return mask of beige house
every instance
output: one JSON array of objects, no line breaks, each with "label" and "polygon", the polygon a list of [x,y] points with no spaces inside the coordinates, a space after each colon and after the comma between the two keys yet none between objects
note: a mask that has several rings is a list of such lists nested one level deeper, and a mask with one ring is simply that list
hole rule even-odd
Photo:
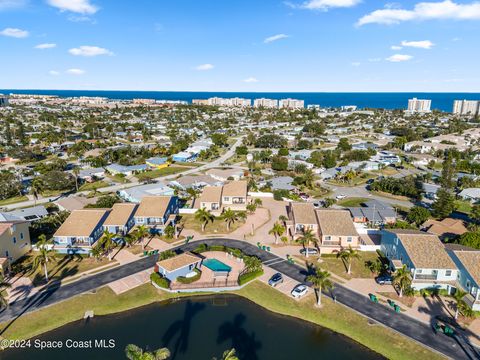
[{"label": "beige house", "polygon": [[29,232],[29,221],[12,221],[10,222],[0,222],[0,264],[2,272],[8,268],[10,264],[14,262],[23,256],[31,250],[31,244]]},{"label": "beige house", "polygon": [[222,186],[208,186],[204,188],[202,194],[197,200],[198,208],[203,208],[210,211],[216,215],[221,214],[226,209],[231,209],[237,211],[245,211],[248,201],[247,181],[232,181]]},{"label": "beige house", "polygon": [[349,247],[358,248],[360,237],[356,230],[348,210],[327,209],[315,209],[312,203],[290,203],[288,210],[289,220],[286,221],[287,232],[294,240],[300,238],[306,231],[311,230],[318,239],[318,243],[321,253],[330,253]]}]

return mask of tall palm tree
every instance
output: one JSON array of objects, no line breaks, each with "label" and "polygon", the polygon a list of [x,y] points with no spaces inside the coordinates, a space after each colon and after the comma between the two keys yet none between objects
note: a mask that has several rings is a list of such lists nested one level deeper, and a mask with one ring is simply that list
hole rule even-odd
[{"label": "tall palm tree", "polygon": [[75,166],[72,171],[73,175],[74,175],[75,181],[76,192],[78,192],[78,176],[80,172],[80,168],[77,166]]},{"label": "tall palm tree", "polygon": [[0,277],[0,309],[6,307],[4,308],[8,307],[9,303],[7,298],[5,290],[8,288],[12,287],[11,286],[8,282],[4,281],[3,275],[1,276]]},{"label": "tall palm tree", "polygon": [[236,350],[233,348],[225,351],[224,352],[222,356],[222,360],[239,360],[239,359],[236,355]]},{"label": "tall palm tree", "polygon": [[360,257],[359,253],[356,249],[355,251],[349,244],[349,247],[344,249],[343,249],[337,253],[337,258],[341,258],[347,265],[347,274],[351,274],[351,263],[353,258],[359,259]]},{"label": "tall palm tree", "polygon": [[333,283],[330,279],[331,274],[327,271],[319,268],[315,268],[314,273],[308,276],[307,277],[307,281],[312,283],[312,285],[316,293],[317,297],[317,306],[321,306],[322,289],[330,289],[334,287]]},{"label": "tall palm tree", "polygon": [[310,190],[313,186],[315,179],[315,175],[311,169],[307,169],[303,175],[302,177],[306,187]]},{"label": "tall palm tree", "polygon": [[214,223],[212,222],[215,220],[215,216],[208,210],[204,208],[199,208],[195,213],[195,219],[201,222],[202,224],[202,233],[203,231],[204,233],[206,225],[210,222]]},{"label": "tall palm tree", "polygon": [[[316,238],[314,234],[312,229],[307,229],[309,230],[304,231],[303,236],[297,239],[296,242],[301,244],[305,249],[308,249],[309,248],[311,243],[317,243],[318,240]],[[308,251],[306,251],[306,256],[308,259]]]},{"label": "tall palm tree", "polygon": [[229,233],[230,229],[230,226],[234,223],[239,220],[240,217],[239,217],[238,213],[230,209],[228,209],[223,212],[222,217],[226,223],[227,225],[227,230]]},{"label": "tall palm tree", "polygon": [[101,240],[101,245],[107,253],[109,261],[111,261],[111,250],[112,250],[116,247],[116,243],[112,240],[115,238],[116,234],[112,233],[107,230],[105,230]]},{"label": "tall palm tree", "polygon": [[275,244],[279,243],[278,242],[278,237],[281,237],[285,232],[285,227],[280,224],[279,222],[275,222],[272,228],[270,229],[269,234],[270,235],[274,235],[275,239]]},{"label": "tall palm tree", "polygon": [[403,267],[397,270],[393,276],[393,284],[399,288],[399,297],[403,297],[403,292],[410,287],[412,280],[410,271],[408,270],[406,265],[403,265]]},{"label": "tall palm tree", "polygon": [[141,225],[137,227],[135,231],[136,232],[135,237],[136,235],[137,241],[140,240],[141,240],[142,248],[143,251],[145,246],[144,244],[144,240],[150,233],[150,232],[147,226],[143,225]]},{"label": "tall palm tree", "polygon": [[189,196],[189,198],[194,200],[200,195],[201,191],[199,189],[193,188],[188,188],[186,191]]},{"label": "tall palm tree", "polygon": [[463,300],[464,296],[468,294],[467,293],[459,289],[457,289],[455,293],[453,295],[454,301],[455,299],[456,306],[455,317],[454,315],[455,320],[459,318],[458,317],[460,313],[463,309],[468,308],[468,307],[467,303]]},{"label": "tall palm tree", "polygon": [[126,345],[125,351],[126,357],[130,360],[165,360],[169,358],[171,354],[168,348],[161,348],[152,352],[148,352],[133,344]]},{"label": "tall palm tree", "polygon": [[46,282],[49,282],[47,264],[51,261],[55,261],[55,257],[53,249],[48,249],[47,245],[42,245],[44,246],[39,247],[39,253],[34,259],[33,264],[33,268],[35,272],[39,267],[43,266]]}]

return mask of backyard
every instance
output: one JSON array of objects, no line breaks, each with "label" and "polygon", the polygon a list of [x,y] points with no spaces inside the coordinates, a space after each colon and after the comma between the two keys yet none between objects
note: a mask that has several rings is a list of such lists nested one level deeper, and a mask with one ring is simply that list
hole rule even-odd
[{"label": "backyard", "polygon": [[231,232],[237,229],[245,223],[245,220],[241,219],[231,224],[229,230],[227,230],[227,223],[221,217],[216,217],[213,222],[209,222],[205,227],[205,232],[202,232],[202,222],[201,222],[195,218],[195,215],[182,215],[180,223],[183,224],[185,229],[192,230],[199,233],[204,234],[226,234]]},{"label": "backyard", "polygon": [[136,178],[140,181],[142,181],[154,179],[159,177],[166,176],[182,172],[188,170],[188,168],[187,167],[179,166],[170,166],[161,169],[153,170],[140,173],[135,175]]},{"label": "backyard", "polygon": [[370,199],[359,197],[350,197],[352,198],[348,198],[341,200],[340,199],[337,203],[337,205],[345,207],[361,207],[365,202],[370,201]]}]

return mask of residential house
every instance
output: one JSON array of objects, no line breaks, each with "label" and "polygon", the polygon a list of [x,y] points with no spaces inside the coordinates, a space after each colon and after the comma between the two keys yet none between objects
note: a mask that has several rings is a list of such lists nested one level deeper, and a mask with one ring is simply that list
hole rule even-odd
[{"label": "residential house", "polygon": [[161,169],[169,166],[170,164],[167,157],[152,157],[145,160],[146,164],[149,168],[156,169]]},{"label": "residential house", "polygon": [[468,188],[464,189],[457,195],[463,198],[464,200],[468,200],[472,202],[476,202],[476,201],[480,200],[480,188]]},{"label": "residential house", "polygon": [[144,197],[149,196],[170,196],[174,195],[174,189],[158,181],[157,183],[141,185],[125,189],[119,190],[118,193],[119,196],[126,201],[130,202],[139,203]]},{"label": "residential house", "polygon": [[440,186],[435,184],[426,183],[422,183],[422,187],[425,194],[425,196],[427,199],[434,200],[437,198],[437,193],[440,188]]},{"label": "residential house", "polygon": [[31,250],[31,244],[29,232],[29,221],[17,221],[5,221],[0,222],[0,270],[3,274],[8,270],[11,264],[26,254]]},{"label": "residential house", "polygon": [[0,212],[0,221],[14,221],[23,220],[32,222],[39,220],[48,215],[48,212],[44,206],[40,205],[32,207],[21,209],[16,210],[8,212]]},{"label": "residential house", "polygon": [[396,222],[396,213],[395,209],[391,206],[383,202],[376,200],[372,200],[364,203],[364,207],[352,207],[348,208],[355,223],[369,223],[375,225],[382,225],[391,224]]},{"label": "residential house", "polygon": [[169,185],[179,188],[183,190],[186,190],[190,188],[198,189],[203,188],[206,186],[222,186],[223,182],[216,179],[209,175],[186,175],[188,176],[183,176],[171,181],[170,181]]},{"label": "residential house", "polygon": [[78,178],[84,181],[88,182],[92,182],[99,179],[103,179],[105,176],[105,170],[102,168],[85,168],[87,169],[82,169],[79,171]]},{"label": "residential house", "polygon": [[411,230],[398,229],[394,230],[382,230],[381,250],[389,260],[393,270],[399,269],[405,265],[412,275],[412,287],[417,290],[429,288],[445,289],[449,291],[454,288],[458,273],[457,267],[447,252],[444,246],[438,236],[416,230]]},{"label": "residential house", "polygon": [[126,235],[135,224],[134,215],[138,205],[134,203],[118,203],[114,204],[108,216],[104,222],[103,227],[104,231],[108,231],[115,234]]},{"label": "residential house", "polygon": [[242,169],[226,168],[228,169],[211,169],[206,172],[206,174],[211,176],[213,178],[220,181],[225,182],[229,180],[234,180],[238,181],[244,177],[244,172],[246,172]]},{"label": "residential house", "polygon": [[72,211],[69,216],[56,232],[53,237],[55,246],[54,249],[61,253],[66,253],[70,254],[75,253],[89,253],[96,241],[100,239],[104,231],[102,226],[109,214],[111,210],[103,209],[84,209]]},{"label": "residential house", "polygon": [[178,162],[192,162],[196,160],[198,156],[199,155],[191,152],[183,151],[182,152],[172,155],[172,160]]},{"label": "residential house", "polygon": [[132,176],[133,174],[146,171],[148,168],[146,164],[137,165],[125,166],[117,164],[112,164],[105,167],[105,168],[110,174],[114,175]]},{"label": "residential house", "polygon": [[199,208],[204,208],[217,214],[221,214],[226,209],[231,209],[237,211],[245,211],[248,203],[248,198],[247,181],[241,180],[237,181],[231,181],[222,186],[208,186],[204,188],[202,193],[198,200]]},{"label": "residential house", "polygon": [[296,189],[296,187],[292,184],[294,179],[292,177],[286,176],[282,176],[284,177],[276,177],[269,180],[266,182],[271,185],[270,186],[271,190],[285,190],[292,191]]},{"label": "residential house", "polygon": [[221,209],[222,194],[223,186],[208,186],[204,188],[202,193],[198,199],[197,203],[199,204],[199,208],[205,209],[217,215],[221,214],[222,210]]},{"label": "residential house", "polygon": [[459,270],[457,282],[467,294],[464,298],[464,301],[475,311],[480,311],[480,251],[475,250],[448,250],[448,252],[455,264]]},{"label": "residential house", "polygon": [[193,272],[197,268],[203,259],[199,257],[190,253],[182,253],[182,254],[160,261],[156,263],[155,270],[166,278],[171,281],[175,281],[178,277],[182,276],[184,277]]},{"label": "residential house", "polygon": [[158,233],[162,233],[165,227],[169,225],[175,226],[177,217],[179,210],[179,202],[177,196],[144,196],[142,199],[134,215],[135,225],[145,225],[150,227],[154,231]]},{"label": "residential house", "polygon": [[315,209],[312,203],[295,203],[291,202],[288,207],[288,213],[289,221],[287,221],[287,229],[290,235],[295,239],[301,237],[307,231],[311,230],[314,234],[318,234],[318,220],[315,213]]},{"label": "residential house", "polygon": [[442,239],[453,239],[469,231],[468,230],[463,220],[450,218],[446,218],[440,221],[432,219],[427,221],[422,225],[422,229],[427,232],[438,236]]}]

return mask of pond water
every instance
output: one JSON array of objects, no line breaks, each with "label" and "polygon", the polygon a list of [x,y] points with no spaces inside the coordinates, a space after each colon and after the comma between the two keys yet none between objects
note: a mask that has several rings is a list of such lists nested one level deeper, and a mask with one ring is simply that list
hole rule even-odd
[{"label": "pond water", "polygon": [[[31,348],[0,351],[0,359],[10,360],[101,359],[125,359],[124,350],[127,344],[132,343],[150,351],[162,347],[168,347],[172,354],[171,359],[208,360],[215,356],[220,359],[224,350],[234,347],[240,360],[273,359],[277,360],[290,359],[354,359],[358,360],[383,359],[379,355],[343,336],[321,327],[289,317],[274,314],[243,298],[231,295],[218,295],[193,298],[157,303],[126,312],[107,316],[98,316],[87,321],[83,320],[75,322],[31,340]],[[63,347],[52,349],[37,349],[40,344]],[[93,348],[78,348],[81,345]],[[72,346],[77,348],[66,348]]]}]

